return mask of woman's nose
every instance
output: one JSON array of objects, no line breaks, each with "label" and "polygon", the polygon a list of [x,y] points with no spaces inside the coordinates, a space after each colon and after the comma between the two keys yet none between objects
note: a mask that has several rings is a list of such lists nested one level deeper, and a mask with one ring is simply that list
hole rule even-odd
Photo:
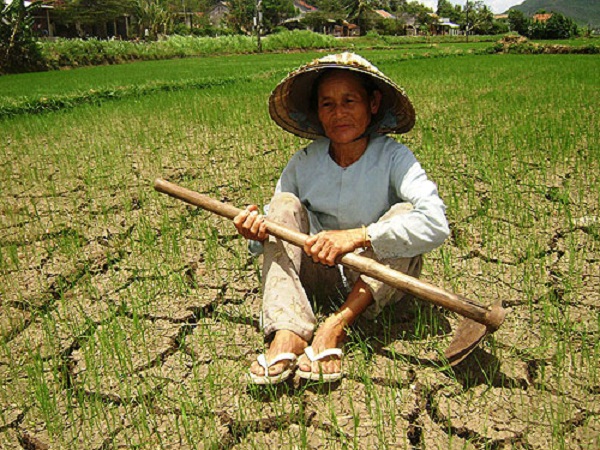
[{"label": "woman's nose", "polygon": [[338,116],[344,114],[346,110],[345,105],[341,103],[336,105],[335,104],[332,112],[334,116]]}]

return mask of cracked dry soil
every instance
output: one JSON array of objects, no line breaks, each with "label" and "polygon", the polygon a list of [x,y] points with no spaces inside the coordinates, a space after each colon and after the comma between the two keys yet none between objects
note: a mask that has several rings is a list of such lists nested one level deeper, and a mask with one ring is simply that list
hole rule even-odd
[{"label": "cracked dry soil", "polygon": [[[150,191],[155,166],[144,160],[134,163],[133,177],[111,178],[109,187],[93,188],[77,177],[62,178],[59,189],[48,189],[44,180],[26,186],[15,176],[1,202],[0,248],[3,261],[0,319],[0,450],[159,448],[182,449],[318,448],[497,449],[600,449],[600,373],[598,369],[600,314],[599,210],[595,177],[577,177],[586,189],[569,194],[570,222],[559,219],[567,203],[555,193],[570,176],[568,167],[543,189],[531,190],[529,182],[516,180],[515,190],[524,209],[550,212],[534,221],[507,218],[501,213],[506,205],[494,203],[490,186],[476,177],[474,198],[463,210],[451,211],[452,237],[441,250],[428,255],[423,279],[482,302],[502,300],[509,313],[503,326],[455,369],[444,368],[439,358],[461,318],[413,299],[385,312],[376,323],[360,322],[352,331],[346,350],[344,380],[329,387],[303,383],[297,378],[275,388],[259,389],[248,385],[244,374],[263,345],[259,330],[260,291],[257,270],[229,223]],[[229,161],[225,150],[220,161],[213,155],[193,155],[177,169],[159,161],[161,176],[187,186],[213,186],[224,174],[193,169],[200,157],[210,161],[215,171]],[[240,186],[225,182],[213,188],[210,194],[239,205],[245,202]],[[433,177],[449,180],[440,188],[460,193],[467,175],[454,172]],[[514,244],[491,248],[484,231],[490,220],[500,241]],[[245,183],[241,168],[227,174],[227,179]]]},{"label": "cracked dry soil", "polygon": [[[15,193],[13,205],[37,203],[37,213],[47,227],[41,235],[26,220],[13,227],[3,227],[2,250],[14,252],[19,268],[3,274],[4,289],[1,308],[0,397],[0,449],[90,448],[299,448],[508,448],[549,449],[561,434],[567,448],[598,448],[600,391],[595,355],[588,354],[598,337],[599,279],[598,236],[593,234],[591,219],[582,219],[570,229],[542,230],[549,237],[545,256],[539,258],[540,271],[548,276],[527,287],[514,282],[523,262],[487,258],[475,244],[472,252],[455,256],[468,294],[487,293],[481,297],[502,298],[510,314],[500,330],[454,370],[439,368],[439,349],[446,345],[459,318],[411,300],[387,313],[380,323],[363,323],[353,332],[366,340],[369,348],[348,345],[344,380],[329,388],[301,383],[297,378],[279,387],[262,391],[248,386],[243,373],[262,345],[258,329],[260,300],[253,265],[246,260],[240,270],[226,263],[241,252],[228,224],[180,205],[163,205],[163,199],[153,199],[124,215],[121,200],[107,198],[120,222],[102,226],[89,214],[83,235],[55,214],[67,217],[88,207],[79,187],[53,196],[36,197],[31,193]],[[153,244],[160,247],[160,224],[154,223],[143,231],[142,210],[168,208],[170,217],[193,214],[221,236],[212,262],[199,258],[208,242],[189,224],[181,237],[182,257],[155,262],[143,247],[144,233],[154,234]],[[582,283],[577,297],[568,298],[564,286],[567,257],[582,258]],[[434,333],[416,336],[420,315],[438,324]],[[571,334],[549,333],[547,328],[569,316]],[[519,300],[524,289],[536,289],[538,301],[529,305]],[[565,248],[570,237],[580,242],[581,255],[569,255]],[[549,297],[560,317],[549,317],[543,302]],[[432,258],[426,276],[440,269],[440,260]],[[563,340],[569,355],[561,355],[554,339]],[[471,224],[467,221],[454,231],[463,234]],[[17,225],[25,233],[14,235]]]}]

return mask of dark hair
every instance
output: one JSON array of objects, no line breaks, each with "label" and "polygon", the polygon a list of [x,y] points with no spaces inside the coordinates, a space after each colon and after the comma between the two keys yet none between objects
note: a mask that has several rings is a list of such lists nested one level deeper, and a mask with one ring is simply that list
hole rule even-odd
[{"label": "dark hair", "polygon": [[372,98],[374,92],[380,89],[374,81],[372,77],[361,72],[344,69],[336,69],[332,68],[324,71],[318,75],[312,85],[309,107],[311,112],[316,113],[318,112],[318,90],[321,83],[325,77],[330,75],[334,71],[342,71],[349,72],[357,78],[362,86],[366,91],[369,99]]}]

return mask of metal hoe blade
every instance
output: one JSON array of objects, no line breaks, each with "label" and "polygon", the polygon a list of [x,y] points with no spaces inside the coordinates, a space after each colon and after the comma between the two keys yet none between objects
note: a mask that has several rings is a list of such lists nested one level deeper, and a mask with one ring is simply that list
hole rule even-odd
[{"label": "metal hoe blade", "polygon": [[[495,329],[465,317],[459,324],[455,332],[454,337],[444,354],[451,367],[457,365],[465,359],[478,345],[488,334],[495,331]],[[496,303],[491,309],[504,318],[505,312],[500,303]]]},{"label": "metal hoe blade", "polygon": [[454,366],[458,364],[462,361],[472,352],[488,333],[487,327],[470,319],[464,319],[457,328],[453,339],[449,346],[444,353],[446,358],[451,366]]}]

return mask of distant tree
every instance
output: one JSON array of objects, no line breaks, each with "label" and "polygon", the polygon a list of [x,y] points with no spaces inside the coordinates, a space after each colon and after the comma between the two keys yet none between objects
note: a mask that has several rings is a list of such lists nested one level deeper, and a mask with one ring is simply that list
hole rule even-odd
[{"label": "distant tree", "polygon": [[402,12],[417,17],[418,21],[422,24],[427,25],[433,22],[433,20],[429,14],[433,12],[431,8],[425,6],[417,1],[412,1],[410,2],[406,2],[402,8]]},{"label": "distant tree", "polygon": [[[252,32],[255,17],[257,10],[257,0],[231,0],[228,2],[230,9],[228,20],[230,27],[238,32],[247,33]],[[271,31],[284,20],[295,15],[295,11],[292,0],[262,0],[261,5],[262,16],[263,18],[262,24],[263,30],[267,32]]]},{"label": "distant tree", "polygon": [[212,7],[215,2],[212,0],[168,0],[168,7],[170,11],[177,12],[203,12],[207,11]]},{"label": "distant tree", "polygon": [[[208,13],[213,4],[212,0],[167,0],[167,9],[171,14],[174,24],[173,29],[170,31],[175,34],[186,35],[197,33],[203,35],[217,32],[213,30]],[[199,15],[196,13],[204,13]]]},{"label": "distant tree", "polygon": [[394,14],[401,14],[404,10],[403,8],[406,6],[407,2],[406,0],[386,0],[382,5],[384,8]]},{"label": "distant tree", "polygon": [[43,59],[39,48],[37,45],[35,34],[33,28],[33,14],[41,4],[40,2],[34,2],[26,6],[24,0],[14,0],[9,5],[0,2],[0,73],[5,73],[22,72],[43,69]]},{"label": "distant tree", "polygon": [[[72,21],[77,22],[83,25],[92,26],[98,26],[105,27],[106,23],[111,22],[122,16],[132,12],[135,4],[135,0],[71,0],[65,3],[65,11],[67,15]],[[99,30],[101,34],[106,35],[105,29]]]},{"label": "distant tree", "polygon": [[276,27],[280,25],[284,20],[295,16],[296,12],[292,0],[263,0],[262,4],[263,18],[263,27],[268,33]]},{"label": "distant tree", "polygon": [[309,3],[317,8],[319,12],[328,13],[332,13],[341,15],[345,13],[345,7],[343,3],[338,0],[314,0]]},{"label": "distant tree", "polygon": [[306,27],[312,30],[319,32],[332,23],[332,21],[336,23],[341,23],[346,17],[344,13],[340,12],[332,12],[322,11],[320,10],[308,13],[302,18],[301,23]]},{"label": "distant tree", "polygon": [[525,34],[528,38],[535,39],[567,39],[579,35],[579,31],[578,27],[573,20],[559,13],[554,12],[550,18],[546,21],[536,20],[532,20],[528,22],[528,28]]},{"label": "distant tree", "polygon": [[173,13],[169,10],[169,6],[167,0],[133,0],[132,10],[138,30],[137,31],[139,36],[146,36],[146,29],[149,38],[155,38],[160,34],[165,34],[169,33],[173,23]]},{"label": "distant tree", "polygon": [[527,36],[530,24],[530,20],[526,17],[524,13],[520,11],[515,9],[510,9],[508,15],[508,19],[511,30],[516,32],[522,36]]},{"label": "distant tree", "polygon": [[436,14],[441,17],[450,17],[450,15],[454,12],[454,8],[450,1],[448,0],[438,0],[437,5]]},{"label": "distant tree", "polygon": [[436,14],[441,18],[448,18],[451,22],[455,23],[460,24],[463,16],[462,5],[454,5],[448,0],[438,0],[438,5],[436,10]]},{"label": "distant tree", "polygon": [[483,1],[475,1],[473,2],[467,2],[464,11],[464,15],[461,21],[465,29],[468,29],[469,34],[477,34],[481,35],[488,34],[492,34],[494,27],[494,19],[492,11],[489,8]]},{"label": "distant tree", "polygon": [[544,22],[537,20],[531,20],[526,34],[527,37],[533,39],[546,39],[546,27]]},{"label": "distant tree", "polygon": [[256,13],[256,0],[231,0],[228,2],[229,6],[229,15],[227,20],[230,27],[237,32],[248,33],[252,32],[254,17]]},{"label": "distant tree", "polygon": [[573,20],[559,13],[553,13],[551,17],[545,22],[545,35],[546,39],[567,39],[578,35],[578,28]]},{"label": "distant tree", "polygon": [[372,12],[380,6],[373,0],[346,0],[344,3],[347,13],[348,20],[358,25],[363,35],[367,33],[370,29],[374,28],[375,18]]},{"label": "distant tree", "polygon": [[504,21],[502,21],[494,20],[492,26],[490,33],[492,35],[504,34],[509,32],[510,30],[508,24]]},{"label": "distant tree", "polygon": [[481,2],[476,2],[476,19],[474,23],[474,30],[475,34],[487,35],[491,34],[494,26],[494,16],[491,10],[485,3]]},{"label": "distant tree", "polygon": [[382,35],[401,35],[405,34],[405,23],[403,20],[388,18],[377,17],[375,20],[375,28],[378,33]]}]

